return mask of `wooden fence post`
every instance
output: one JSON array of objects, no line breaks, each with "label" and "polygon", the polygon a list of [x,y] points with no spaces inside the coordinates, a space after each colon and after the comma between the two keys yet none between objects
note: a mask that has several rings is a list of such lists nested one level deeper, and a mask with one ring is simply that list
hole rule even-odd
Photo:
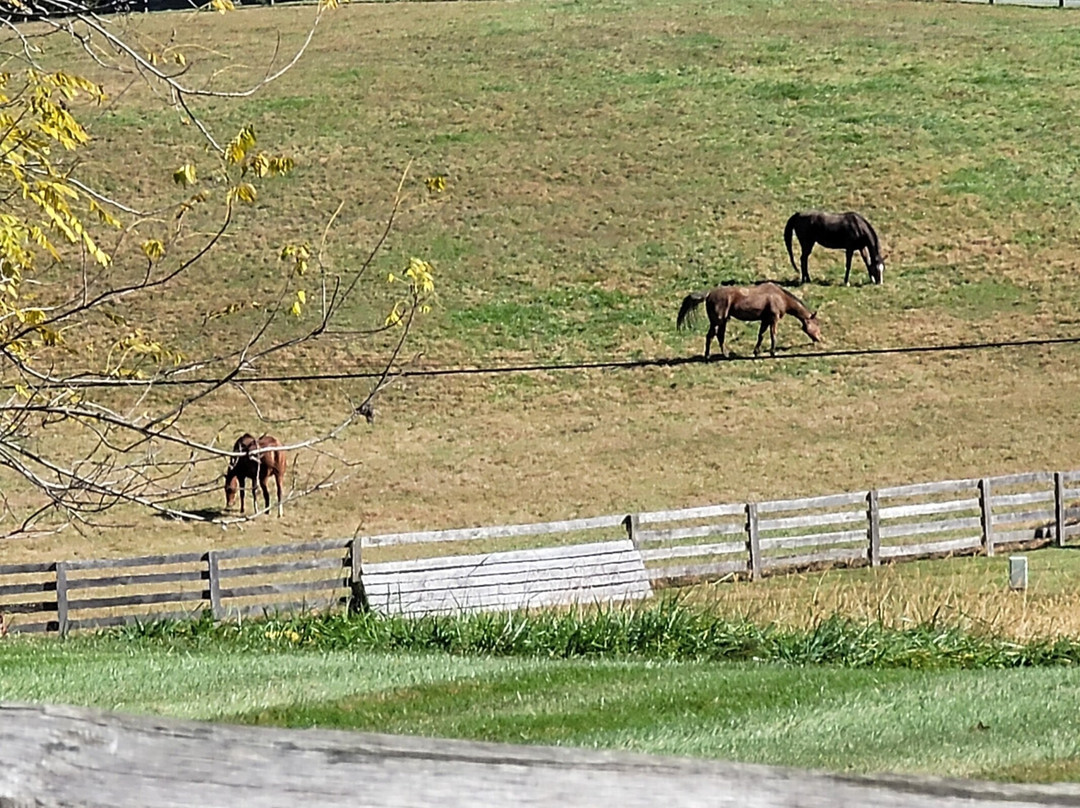
[{"label": "wooden fence post", "polygon": [[982,544],[985,556],[990,557],[994,555],[994,547],[991,498],[991,486],[989,478],[984,478],[979,481],[980,504],[980,512],[982,532]]},{"label": "wooden fence post", "polygon": [[869,491],[867,497],[867,514],[868,526],[867,530],[868,546],[868,562],[873,567],[880,566],[880,524],[878,491],[874,489]]},{"label": "wooden fence post", "polygon": [[217,551],[208,551],[207,556],[208,580],[209,597],[211,606],[212,614],[215,620],[221,620],[224,616],[221,600],[219,568],[218,557]]},{"label": "wooden fence post", "polygon": [[348,610],[351,614],[370,611],[370,607],[363,584],[362,575],[362,541],[359,537],[349,541],[350,591]]},{"label": "wooden fence post", "polygon": [[641,550],[638,544],[639,522],[639,518],[637,514],[630,514],[626,516],[623,524],[627,532],[628,539],[631,541],[635,548]]},{"label": "wooden fence post", "polygon": [[62,636],[67,636],[69,628],[69,608],[68,595],[67,562],[57,562],[55,566],[56,586],[56,597],[58,633]]},{"label": "wooden fence post", "polygon": [[758,523],[758,516],[756,503],[747,503],[746,508],[747,519],[746,526],[747,534],[748,564],[752,582],[758,580],[762,577],[762,562],[760,550]]},{"label": "wooden fence post", "polygon": [[1062,472],[1054,472],[1054,479],[1055,507],[1055,538],[1057,547],[1063,547],[1065,542],[1065,532],[1066,528],[1065,519],[1065,505],[1064,478]]}]

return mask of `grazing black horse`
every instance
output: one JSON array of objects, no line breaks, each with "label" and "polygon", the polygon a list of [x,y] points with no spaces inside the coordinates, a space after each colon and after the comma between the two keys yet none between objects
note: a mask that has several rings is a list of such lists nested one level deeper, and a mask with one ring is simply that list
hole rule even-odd
[{"label": "grazing black horse", "polygon": [[852,256],[857,250],[864,260],[871,281],[877,285],[883,282],[884,265],[877,234],[868,221],[860,213],[852,212],[837,214],[815,211],[793,213],[785,227],[784,236],[792,267],[796,269],[792,247],[792,234],[797,237],[801,246],[801,282],[809,282],[808,259],[815,243],[829,249],[842,249],[846,251],[846,269],[844,283],[849,284]]}]

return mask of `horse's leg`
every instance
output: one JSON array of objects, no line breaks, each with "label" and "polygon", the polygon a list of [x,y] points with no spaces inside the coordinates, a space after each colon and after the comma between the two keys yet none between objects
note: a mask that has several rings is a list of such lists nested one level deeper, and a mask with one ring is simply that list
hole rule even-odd
[{"label": "horse's leg", "polygon": [[723,358],[727,358],[728,354],[727,353],[725,344],[726,332],[726,327],[728,320],[725,316],[720,322],[718,328],[718,335],[720,351]]},{"label": "horse's leg", "polygon": [[860,254],[865,264],[870,280],[873,282],[875,278],[873,267],[873,261],[869,251],[865,245],[860,250]]},{"label": "horse's leg", "polygon": [[[708,360],[710,356],[710,350],[711,342],[716,335],[717,331],[717,326],[711,322],[707,333],[704,352],[704,359]],[[723,339],[721,336],[721,350]]]},{"label": "horse's leg", "polygon": [[849,281],[851,269],[851,264],[854,251],[851,247],[846,250],[846,268],[844,280],[844,285],[849,286]]},{"label": "horse's leg", "polygon": [[270,507],[270,495],[267,483],[267,478],[270,472],[264,467],[263,472],[259,477],[259,484],[263,494],[265,510],[268,514]]},{"label": "horse's leg", "polygon": [[802,250],[801,255],[801,282],[807,283],[811,281],[808,269],[808,260],[813,248],[814,242],[810,240],[809,244],[800,240],[800,245]]},{"label": "horse's leg", "polygon": [[282,495],[282,478],[281,471],[277,470],[274,474],[276,486],[278,509],[278,514],[279,518],[283,516]]},{"label": "horse's leg", "polygon": [[245,512],[245,490],[247,482],[246,478],[241,476],[239,481],[240,512],[242,516]]},{"label": "horse's leg", "polygon": [[766,319],[762,319],[756,344],[754,350],[754,357],[758,356],[765,332],[769,328],[769,324]]},{"label": "horse's leg", "polygon": [[778,317],[773,319],[770,325],[771,346],[770,351],[771,356],[775,357],[776,351],[776,337],[779,319]]}]

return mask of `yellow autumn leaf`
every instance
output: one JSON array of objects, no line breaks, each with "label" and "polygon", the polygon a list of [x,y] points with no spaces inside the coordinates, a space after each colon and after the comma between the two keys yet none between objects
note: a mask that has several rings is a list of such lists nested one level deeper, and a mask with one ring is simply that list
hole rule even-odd
[{"label": "yellow autumn leaf", "polygon": [[255,202],[257,194],[255,188],[249,183],[242,183],[233,188],[234,196],[241,201],[250,204]]},{"label": "yellow autumn leaf", "polygon": [[252,160],[249,166],[250,170],[258,177],[264,177],[270,170],[270,160],[263,154],[259,152]]},{"label": "yellow autumn leaf", "polygon": [[256,144],[256,138],[253,126],[249,124],[243,127],[233,139],[227,145],[225,149],[225,154],[226,160],[232,164],[238,164],[242,162],[251,148]]},{"label": "yellow autumn leaf", "polygon": [[196,167],[189,163],[183,165],[173,173],[173,179],[175,183],[186,187],[194,184],[197,180]]},{"label": "yellow autumn leaf", "polygon": [[152,262],[161,259],[165,254],[165,249],[164,245],[160,240],[154,239],[148,239],[141,244],[141,248],[148,259]]}]

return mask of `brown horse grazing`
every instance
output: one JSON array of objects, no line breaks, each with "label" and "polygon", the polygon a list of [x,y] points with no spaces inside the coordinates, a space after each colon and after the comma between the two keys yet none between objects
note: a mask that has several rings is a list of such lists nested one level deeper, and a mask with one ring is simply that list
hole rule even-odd
[{"label": "brown horse grazing", "polygon": [[704,357],[709,359],[711,340],[717,335],[721,354],[726,357],[725,342],[726,325],[730,316],[745,321],[762,321],[754,351],[755,357],[759,352],[765,331],[769,329],[771,337],[771,354],[775,356],[777,323],[786,314],[790,314],[801,320],[803,331],[815,342],[821,341],[820,329],[815,312],[811,312],[798,298],[773,282],[764,282],[751,287],[719,286],[709,290],[689,294],[683,299],[677,319],[677,328],[681,329],[699,305],[705,301],[710,324],[706,340]]},{"label": "brown horse grazing", "polygon": [[279,448],[283,445],[273,436],[264,435],[257,439],[246,433],[234,443],[233,452],[244,454],[230,459],[225,479],[226,508],[232,507],[238,490],[240,498],[240,513],[243,514],[245,509],[245,483],[250,478],[253,502],[253,506],[257,507],[256,480],[263,491],[266,511],[270,509],[270,496],[266,480],[271,476],[275,477],[278,506],[278,516],[282,516],[282,485],[287,463],[285,452]]},{"label": "brown horse grazing", "polygon": [[784,234],[785,241],[793,269],[797,270],[792,249],[792,234],[798,238],[801,248],[801,282],[810,282],[808,259],[815,243],[829,249],[842,249],[846,251],[846,269],[844,283],[848,286],[853,255],[857,250],[863,259],[872,283],[879,284],[883,282],[884,263],[880,253],[880,244],[875,230],[863,216],[855,212],[836,214],[816,211],[794,213],[786,223]]}]

